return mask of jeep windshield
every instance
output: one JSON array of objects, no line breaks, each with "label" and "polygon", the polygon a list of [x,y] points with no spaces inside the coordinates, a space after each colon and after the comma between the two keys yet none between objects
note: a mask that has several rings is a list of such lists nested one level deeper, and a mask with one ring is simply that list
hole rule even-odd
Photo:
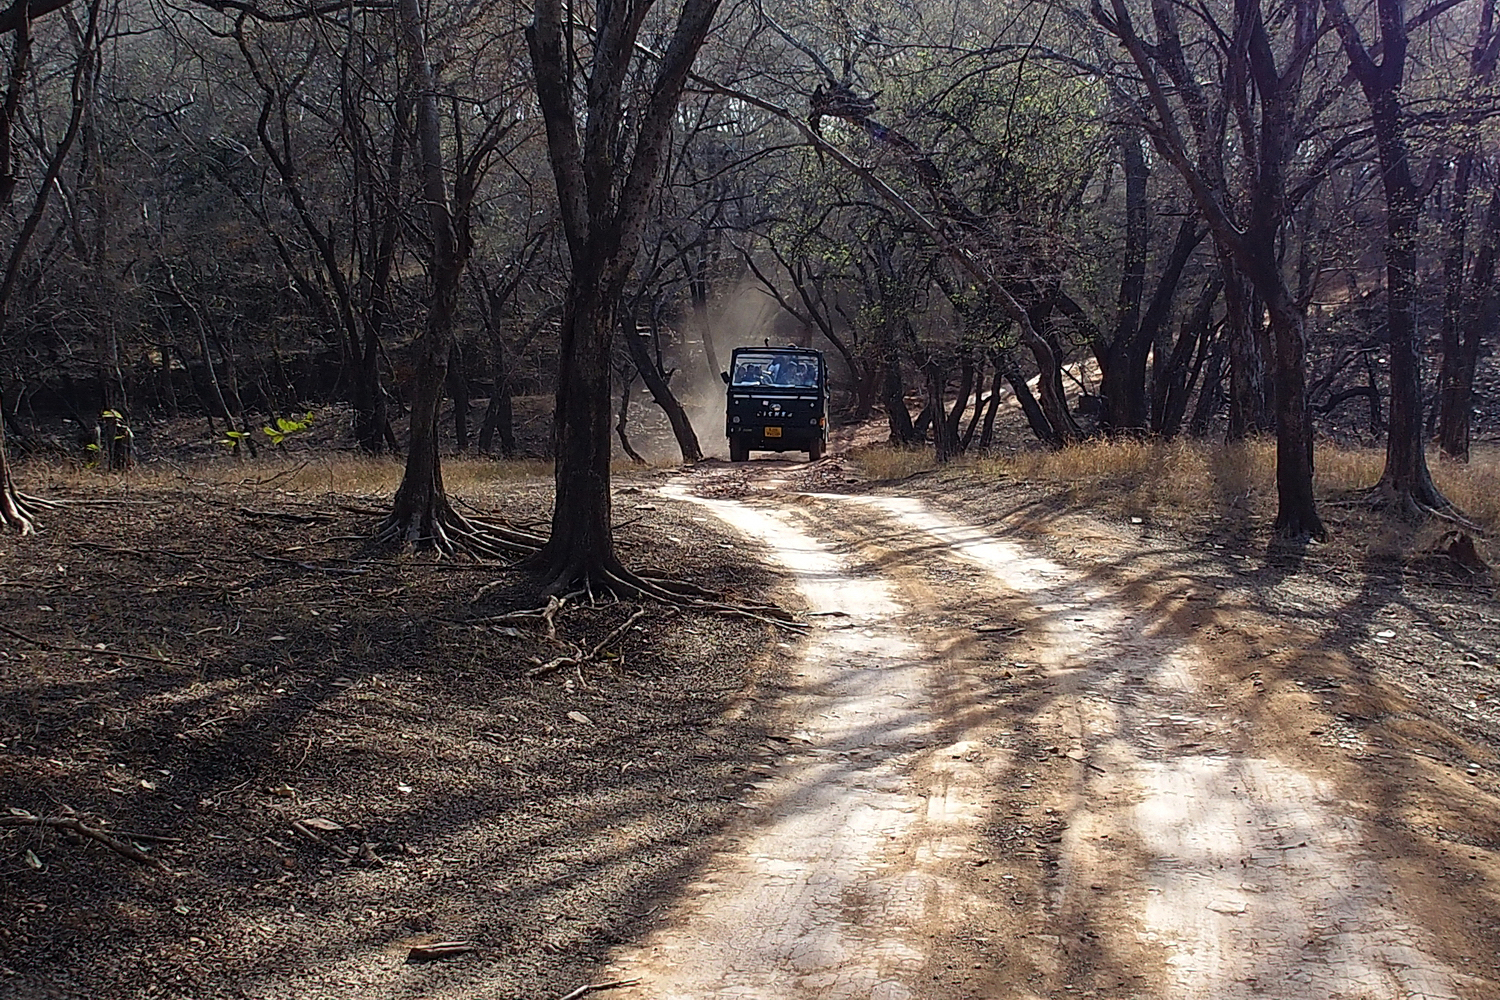
[{"label": "jeep windshield", "polygon": [[818,384],[818,365],[815,358],[802,358],[792,354],[773,351],[758,352],[741,352],[737,354],[731,385],[740,387],[765,386],[796,388],[816,388]]}]

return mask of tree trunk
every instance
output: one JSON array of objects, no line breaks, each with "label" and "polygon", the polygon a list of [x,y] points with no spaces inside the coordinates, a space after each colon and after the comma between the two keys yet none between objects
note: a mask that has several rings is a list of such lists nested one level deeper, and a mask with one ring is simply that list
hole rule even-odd
[{"label": "tree trunk", "polygon": [[930,357],[923,366],[927,398],[926,412],[929,416],[932,427],[936,462],[944,464],[957,457],[957,445],[947,413],[945,402],[945,392],[947,380],[947,371],[935,358]]},{"label": "tree trunk", "polygon": [[1191,314],[1182,321],[1177,340],[1166,362],[1160,366],[1153,388],[1153,407],[1152,430],[1166,437],[1176,436],[1180,430],[1191,395],[1209,355],[1213,340],[1212,310],[1222,287],[1222,279],[1215,277],[1207,282]]},{"label": "tree trunk", "polygon": [[905,390],[901,367],[900,356],[893,345],[887,344],[880,365],[881,389],[883,404],[886,410],[890,433],[889,442],[901,446],[909,446],[917,443],[917,437],[905,399]]},{"label": "tree trunk", "polygon": [[1420,195],[1409,173],[1408,154],[1399,122],[1400,108],[1395,92],[1372,102],[1386,198],[1387,237],[1386,258],[1387,301],[1390,368],[1390,404],[1388,420],[1386,460],[1380,483],[1401,505],[1443,509],[1449,506],[1431,478],[1426,459],[1422,422],[1421,363],[1415,304]]},{"label": "tree trunk", "polygon": [[691,464],[702,461],[703,455],[698,439],[685,410],[672,391],[665,375],[647,347],[645,340],[636,330],[634,319],[627,314],[623,320],[621,332],[626,341],[631,358],[656,403],[668,418],[684,463]]},{"label": "tree trunk", "polygon": [[1200,439],[1206,437],[1214,414],[1223,406],[1225,399],[1222,387],[1224,381],[1228,334],[1225,329],[1212,338],[1204,372],[1191,419],[1188,424],[1188,435]]},{"label": "tree trunk", "polygon": [[700,246],[695,262],[690,265],[687,253],[682,254],[683,265],[688,272],[692,317],[700,336],[705,365],[711,384],[715,384],[722,371],[714,342],[713,327],[708,302],[709,286],[707,277],[708,261],[705,249]]},{"label": "tree trunk", "polygon": [[1301,310],[1286,298],[1278,297],[1268,302],[1276,343],[1275,355],[1277,442],[1276,476],[1278,496],[1278,512],[1273,528],[1283,538],[1326,538],[1327,532],[1317,512],[1313,486],[1313,438],[1306,398],[1305,374],[1306,341]]},{"label": "tree trunk", "polygon": [[378,335],[369,323],[361,349],[355,358],[351,402],[354,411],[355,437],[361,449],[371,455],[381,454],[390,435],[385,391],[380,379],[379,366]]},{"label": "tree trunk", "polygon": [[[1451,321],[1454,326],[1451,335],[1445,328],[1442,389],[1438,436],[1443,455],[1461,461],[1468,461],[1469,453],[1474,379],[1485,333],[1494,328],[1497,239],[1500,235],[1500,183],[1491,192],[1480,245],[1472,269],[1466,295],[1461,294],[1458,302],[1445,311],[1445,326]],[[1456,280],[1463,281],[1461,265]]]},{"label": "tree trunk", "polygon": [[1037,399],[1030,390],[1029,386],[1013,358],[1005,362],[1005,376],[1012,388],[1033,432],[1038,439],[1054,448],[1062,448],[1067,442],[1057,433]]},{"label": "tree trunk", "polygon": [[[611,338],[624,281],[636,257],[684,84],[717,12],[719,0],[683,0],[671,36],[660,56],[647,100],[639,114],[625,114],[626,77],[634,58],[637,33],[652,4],[647,0],[626,9],[607,8],[612,18],[596,26],[582,123],[575,88],[572,8],[557,0],[538,0],[526,35],[572,269],[561,329],[554,437],[556,491],[551,536],[531,563],[551,594],[593,584],[650,593],[651,585],[625,571],[614,550],[611,522],[609,413]],[[621,127],[627,117],[632,125],[633,146],[628,146]]]},{"label": "tree trunk", "polygon": [[1141,146],[1142,135],[1134,128],[1119,128],[1116,135],[1125,179],[1126,230],[1120,283],[1117,297],[1115,327],[1109,343],[1095,353],[1101,365],[1100,395],[1102,399],[1101,425],[1111,429],[1139,429],[1144,427],[1145,407],[1145,363],[1149,342],[1138,346],[1140,331],[1140,308],[1144,290],[1147,247],[1150,232],[1147,192],[1150,171]]},{"label": "tree trunk", "polygon": [[464,547],[450,536],[462,523],[451,508],[442,480],[439,443],[439,414],[453,342],[453,319],[466,248],[459,243],[447,195],[434,75],[427,55],[423,22],[418,0],[399,0],[398,13],[402,40],[418,92],[415,103],[422,192],[427,209],[432,241],[431,278],[433,285],[425,324],[418,344],[419,356],[411,409],[409,441],[403,478],[394,498],[392,509],[380,537],[403,544],[449,552]]},{"label": "tree trunk", "polygon": [[992,446],[995,423],[1000,403],[1002,383],[1004,378],[1004,364],[1001,358],[997,356],[993,359],[995,365],[990,388],[990,395],[986,408],[978,445],[980,452],[987,452]]},{"label": "tree trunk", "polygon": [[1219,247],[1219,256],[1226,310],[1226,332],[1230,366],[1230,401],[1227,439],[1237,441],[1270,429],[1273,421],[1269,406],[1264,359],[1255,329],[1261,322],[1252,312],[1254,295],[1250,283],[1227,248]]},{"label": "tree trunk", "polygon": [[984,376],[985,358],[981,355],[977,359],[971,358],[970,363],[972,388],[974,397],[972,414],[960,440],[959,445],[961,453],[968,453],[973,443],[988,402],[984,394]]},{"label": "tree trunk", "polygon": [[158,396],[167,416],[173,420],[178,416],[179,410],[174,377],[172,369],[174,346],[171,342],[163,342],[158,346],[161,362],[158,380]]},{"label": "tree trunk", "polygon": [[973,394],[975,374],[973,351],[966,351],[960,362],[960,373],[958,389],[953,407],[944,420],[943,434],[947,441],[950,452],[949,458],[957,457],[962,451],[960,432],[963,415]]},{"label": "tree trunk", "polygon": [[615,431],[622,449],[635,466],[644,466],[649,463],[635,450],[629,439],[627,430],[629,410],[634,382],[634,372],[627,372],[621,379],[621,386],[618,407],[616,412]]},{"label": "tree trunk", "polygon": [[1401,507],[1417,511],[1452,507],[1433,482],[1426,461],[1422,421],[1421,368],[1415,304],[1418,225],[1423,194],[1412,177],[1402,101],[1409,42],[1404,0],[1376,0],[1380,36],[1377,50],[1367,49],[1341,0],[1324,0],[1324,6],[1343,45],[1353,75],[1359,82],[1370,109],[1386,209],[1386,271],[1391,400],[1387,430],[1386,464],[1378,485]]},{"label": "tree trunk", "polygon": [[[1445,457],[1468,461],[1473,385],[1483,331],[1492,324],[1497,232],[1500,228],[1500,183],[1494,184],[1467,297],[1464,272],[1469,212],[1469,195],[1480,137],[1481,117],[1477,109],[1463,131],[1455,173],[1449,249],[1444,261],[1445,295],[1442,368],[1439,381],[1440,403],[1438,439]],[[1475,84],[1491,85],[1500,59],[1500,40],[1496,34],[1497,0],[1484,0],[1480,13],[1476,41],[1470,55],[1470,71]]]},{"label": "tree trunk", "polygon": [[549,592],[567,591],[583,580],[604,580],[618,565],[611,528],[612,504],[610,486],[610,339],[615,322],[612,305],[619,289],[604,289],[596,279],[603,267],[579,268],[576,263],[562,319],[559,352],[560,377],[557,384],[553,438],[556,492],[551,536],[534,562],[545,570],[544,585]]},{"label": "tree trunk", "polygon": [[480,433],[479,448],[481,454],[490,455],[496,435],[500,440],[501,454],[508,459],[515,456],[514,417],[508,358],[503,342],[496,331],[492,330],[491,341],[492,358],[491,367],[492,389]]}]

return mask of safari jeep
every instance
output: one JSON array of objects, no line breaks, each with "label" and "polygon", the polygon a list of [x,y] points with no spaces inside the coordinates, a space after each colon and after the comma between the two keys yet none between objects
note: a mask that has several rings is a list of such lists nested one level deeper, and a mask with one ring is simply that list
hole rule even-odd
[{"label": "safari jeep", "polygon": [[726,426],[731,462],[744,462],[752,451],[806,451],[811,461],[823,457],[827,438],[827,366],[822,352],[790,347],[741,348],[734,349],[729,372],[720,373],[727,386]]}]

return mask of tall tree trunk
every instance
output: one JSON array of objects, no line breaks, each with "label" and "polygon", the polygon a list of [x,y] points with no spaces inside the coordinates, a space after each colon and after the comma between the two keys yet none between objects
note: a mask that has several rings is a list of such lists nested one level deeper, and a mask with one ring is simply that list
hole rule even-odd
[{"label": "tall tree trunk", "polygon": [[974,397],[972,414],[959,442],[960,452],[967,453],[972,445],[987,406],[992,400],[984,395],[984,381],[985,358],[982,354],[970,361],[972,390]]},{"label": "tall tree trunk", "polygon": [[1228,248],[1219,247],[1220,266],[1223,276],[1226,313],[1226,334],[1230,365],[1230,401],[1227,439],[1234,441],[1269,430],[1273,423],[1267,387],[1264,356],[1259,346],[1256,328],[1261,322],[1253,313],[1254,292]]},{"label": "tall tree trunk", "polygon": [[960,430],[962,417],[968,406],[974,390],[975,370],[974,356],[972,351],[965,351],[960,360],[960,372],[958,389],[952,410],[946,415],[944,433],[951,451],[950,457],[957,457],[963,451]]},{"label": "tall tree trunk", "polygon": [[610,341],[615,322],[613,305],[621,288],[601,288],[602,262],[576,261],[561,324],[559,352],[560,377],[557,384],[553,438],[555,461],[555,497],[552,533],[535,563],[545,570],[544,584],[549,591],[564,591],[585,580],[605,581],[618,566],[611,527],[612,503],[610,485]]},{"label": "tall tree trunk", "polygon": [[644,466],[649,463],[636,451],[629,439],[627,427],[633,387],[636,371],[629,371],[621,379],[619,401],[616,413],[615,432],[622,449],[635,465]]},{"label": "tall tree trunk", "polygon": [[1161,366],[1153,386],[1153,430],[1165,437],[1177,436],[1186,413],[1189,400],[1214,343],[1212,318],[1215,303],[1222,288],[1222,279],[1214,278],[1207,282],[1192,312],[1182,322],[1177,340],[1166,362]]},{"label": "tall tree trunk", "polygon": [[[1470,192],[1480,136],[1481,114],[1477,107],[1465,125],[1455,170],[1448,250],[1444,262],[1445,299],[1443,321],[1443,353],[1439,384],[1440,401],[1438,439],[1444,455],[1462,461],[1468,461],[1473,385],[1481,338],[1492,308],[1497,232],[1500,228],[1500,180],[1492,186],[1489,205],[1466,296],[1465,271]],[[1469,56],[1471,77],[1476,85],[1491,85],[1500,59],[1500,38],[1496,32],[1497,0],[1483,0],[1475,43]]]},{"label": "tall tree trunk", "polygon": [[947,381],[946,367],[931,355],[923,365],[927,401],[926,410],[930,417],[933,434],[936,462],[944,464],[957,457],[957,443],[947,416],[945,401],[945,392]]},{"label": "tall tree trunk", "polygon": [[1387,186],[1387,295],[1390,366],[1390,400],[1385,467],[1379,485],[1393,493],[1399,502],[1438,508],[1449,506],[1432,481],[1426,459],[1422,422],[1421,363],[1415,309],[1416,245],[1419,208],[1414,186],[1395,184]]},{"label": "tall tree trunk", "polygon": [[1421,365],[1415,306],[1418,224],[1423,193],[1412,176],[1402,97],[1409,42],[1404,0],[1375,0],[1380,36],[1377,48],[1367,49],[1342,0],[1324,0],[1324,7],[1342,43],[1353,75],[1359,82],[1369,105],[1386,207],[1386,271],[1391,400],[1387,429],[1386,463],[1379,485],[1399,506],[1413,510],[1450,508],[1431,478],[1426,459],[1422,422]]},{"label": "tall tree trunk", "polygon": [[469,411],[471,403],[468,379],[464,367],[464,360],[461,347],[455,340],[451,347],[446,377],[447,391],[454,404],[454,421],[457,451],[462,454],[468,450],[469,438]]},{"label": "tall tree trunk", "polygon": [[[652,194],[657,186],[681,92],[718,9],[719,0],[683,0],[640,114],[625,115],[626,79],[635,56],[636,39],[653,2],[599,3],[582,123],[576,98],[574,32],[581,30],[561,0],[538,0],[527,37],[572,271],[562,324],[554,427],[556,496],[550,538],[532,562],[550,593],[591,584],[650,593],[653,586],[623,569],[614,550],[611,522],[609,422],[611,337],[625,280],[638,252]],[[634,144],[628,147],[620,129],[629,116]]]},{"label": "tall tree trunk", "polygon": [[1226,398],[1222,388],[1224,382],[1226,358],[1228,351],[1228,330],[1223,330],[1212,338],[1202,380],[1188,425],[1188,435],[1200,439],[1208,436],[1209,426],[1214,414],[1224,403]]},{"label": "tall tree trunk", "polygon": [[1326,538],[1326,530],[1317,511],[1313,487],[1313,439],[1305,388],[1306,348],[1303,314],[1287,297],[1278,296],[1268,303],[1276,342],[1275,363],[1277,442],[1276,476],[1278,497],[1278,511],[1273,529],[1281,536],[1291,538]]},{"label": "tall tree trunk", "polygon": [[1035,396],[1031,391],[1025,378],[1014,359],[1008,359],[1005,363],[1005,376],[1013,391],[1033,432],[1038,439],[1054,448],[1062,448],[1067,442],[1057,432]]},{"label": "tall tree trunk", "polygon": [[1004,363],[997,355],[994,359],[994,370],[990,388],[990,394],[986,407],[978,444],[979,452],[987,452],[992,445],[995,423],[1000,403],[1002,383],[1004,378]]},{"label": "tall tree trunk", "polygon": [[1142,136],[1136,128],[1117,129],[1116,141],[1120,150],[1125,182],[1126,228],[1122,270],[1117,298],[1114,330],[1108,344],[1095,352],[1101,366],[1100,395],[1102,399],[1101,425],[1113,429],[1139,429],[1144,427],[1145,363],[1149,342],[1138,347],[1141,304],[1144,290],[1147,247],[1150,232],[1147,188],[1150,172],[1141,146]]},{"label": "tall tree trunk", "polygon": [[403,478],[393,500],[392,510],[379,535],[385,540],[450,552],[466,547],[453,534],[469,526],[452,509],[442,481],[439,441],[439,414],[453,342],[453,318],[467,248],[460,243],[450,208],[445,178],[435,80],[427,54],[420,0],[399,0],[397,9],[401,36],[417,91],[415,103],[421,187],[432,240],[431,278],[432,286],[426,321],[417,346],[419,353],[410,418],[410,435]]},{"label": "tall tree trunk", "polygon": [[1474,379],[1485,333],[1494,328],[1497,243],[1500,238],[1500,182],[1491,191],[1478,250],[1465,289],[1461,252],[1453,273],[1446,275],[1450,297],[1445,309],[1444,350],[1438,433],[1440,446],[1446,456],[1464,462],[1469,458]]},{"label": "tall tree trunk", "polygon": [[492,450],[494,438],[498,435],[502,454],[507,459],[514,457],[516,449],[510,368],[505,346],[497,331],[491,330],[491,393],[480,432],[479,451],[487,456]]},{"label": "tall tree trunk", "polygon": [[903,446],[909,446],[917,443],[917,437],[905,399],[905,389],[899,354],[893,346],[887,344],[880,365],[882,402],[886,410],[890,434],[889,439],[890,443]]},{"label": "tall tree trunk", "polygon": [[682,261],[689,278],[689,287],[693,324],[698,330],[703,351],[703,357],[710,384],[716,384],[723,369],[720,365],[714,340],[713,326],[708,302],[709,284],[707,276],[708,262],[706,248],[700,246],[693,260],[685,251],[682,255]]}]

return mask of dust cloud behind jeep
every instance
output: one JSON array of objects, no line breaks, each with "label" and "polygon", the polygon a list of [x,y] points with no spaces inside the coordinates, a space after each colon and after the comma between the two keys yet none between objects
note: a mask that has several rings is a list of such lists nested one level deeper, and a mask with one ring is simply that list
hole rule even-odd
[{"label": "dust cloud behind jeep", "polygon": [[827,443],[827,366],[822,352],[806,348],[759,348],[736,348],[732,354],[730,371],[720,374],[727,385],[726,426],[731,462],[747,461],[750,451],[806,451],[812,461],[822,457]]}]

